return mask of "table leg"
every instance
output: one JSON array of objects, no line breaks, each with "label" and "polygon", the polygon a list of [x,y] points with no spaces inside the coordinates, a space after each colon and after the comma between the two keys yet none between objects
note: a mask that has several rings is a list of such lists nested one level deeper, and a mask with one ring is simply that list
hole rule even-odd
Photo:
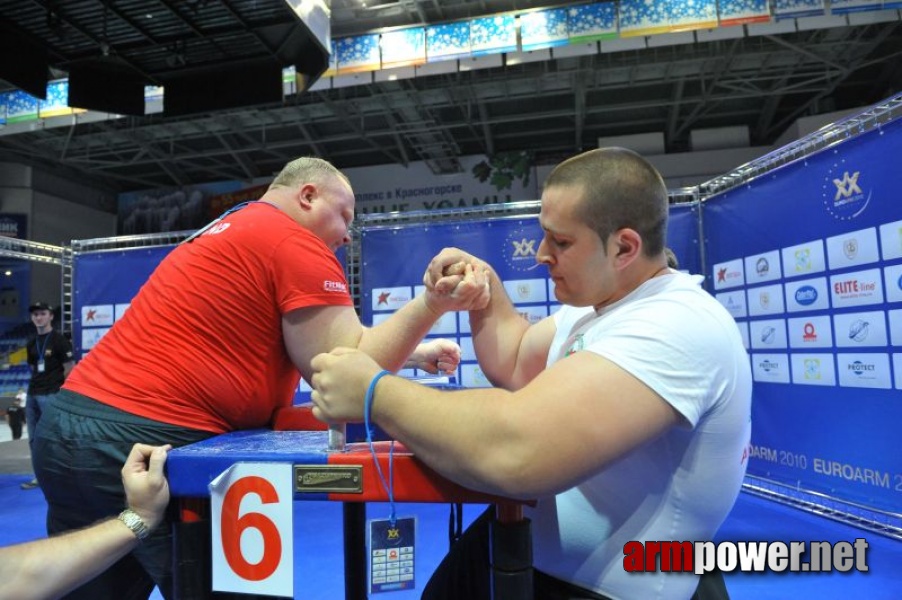
[{"label": "table leg", "polygon": [[173,584],[175,596],[178,600],[208,600],[212,595],[210,544],[211,534],[209,518],[209,502],[205,499],[181,498],[178,502],[179,518],[173,524]]},{"label": "table leg", "polygon": [[491,524],[492,596],[493,600],[533,600],[533,563],[530,520],[523,517],[522,505],[497,504],[496,509],[496,518]]},{"label": "table leg", "polygon": [[366,527],[366,503],[344,502],[343,507],[344,566],[345,578],[345,600],[367,600],[367,570],[366,541],[365,533]]}]

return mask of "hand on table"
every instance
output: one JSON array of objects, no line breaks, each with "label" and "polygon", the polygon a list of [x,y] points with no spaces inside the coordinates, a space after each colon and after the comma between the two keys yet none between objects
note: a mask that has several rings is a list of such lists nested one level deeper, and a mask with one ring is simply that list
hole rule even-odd
[{"label": "hand on table", "polygon": [[370,356],[358,350],[344,347],[339,347],[330,352],[316,355],[311,362],[313,373],[311,384],[313,388],[311,399],[314,405],[313,414],[316,418],[328,423],[361,422],[364,418],[364,397],[371,381],[382,369]]},{"label": "hand on table", "polygon": [[170,445],[160,446],[152,446],[145,444],[135,444],[120,471],[126,495],[128,506],[138,514],[149,529],[153,529],[161,521],[170,496],[168,483],[163,471]]}]

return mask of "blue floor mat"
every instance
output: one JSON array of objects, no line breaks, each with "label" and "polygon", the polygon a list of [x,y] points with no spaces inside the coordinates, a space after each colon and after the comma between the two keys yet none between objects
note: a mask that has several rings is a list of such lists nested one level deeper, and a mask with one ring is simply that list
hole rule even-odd
[{"label": "blue floor mat", "polygon": [[[717,541],[853,541],[857,538],[865,538],[869,544],[868,561],[870,569],[869,573],[729,573],[725,577],[732,600],[805,599],[832,600],[865,598],[869,600],[899,600],[902,596],[902,542],[809,514],[743,493],[718,535]],[[343,557],[341,531],[342,513],[340,504],[325,502],[295,502],[295,588],[297,597],[306,600],[334,600],[343,598]],[[0,546],[43,537],[46,503],[39,489],[23,490],[18,486],[31,478],[27,475],[0,475],[0,511],[4,524],[0,531]],[[417,598],[429,576],[448,549],[448,505],[407,504],[398,506],[398,516],[416,516],[418,547],[416,562],[417,590],[379,594],[387,600],[411,600]],[[370,519],[388,517],[388,505],[372,504],[367,506]],[[465,521],[469,522],[482,512],[483,506],[464,506]]]}]

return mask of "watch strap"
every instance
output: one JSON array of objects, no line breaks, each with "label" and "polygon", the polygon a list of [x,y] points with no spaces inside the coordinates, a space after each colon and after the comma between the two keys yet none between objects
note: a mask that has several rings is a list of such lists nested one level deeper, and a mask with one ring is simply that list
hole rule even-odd
[{"label": "watch strap", "polygon": [[143,520],[134,510],[127,508],[118,515],[118,519],[130,529],[135,535],[139,541],[146,539],[150,534],[150,529],[148,528]]}]

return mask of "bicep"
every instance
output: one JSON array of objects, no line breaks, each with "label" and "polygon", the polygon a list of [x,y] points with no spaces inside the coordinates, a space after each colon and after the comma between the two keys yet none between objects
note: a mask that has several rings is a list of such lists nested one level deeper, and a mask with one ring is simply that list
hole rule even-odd
[{"label": "bicep", "polygon": [[533,449],[531,477],[543,482],[548,491],[560,491],[586,479],[635,448],[655,438],[681,421],[682,417],[670,404],[640,380],[610,361],[585,350],[561,360],[542,372],[527,386],[517,394],[524,397],[523,410],[519,413]]},{"label": "bicep", "polygon": [[522,388],[538,376],[545,368],[548,354],[556,329],[553,316],[546,318],[529,327],[524,334],[517,352],[517,358],[514,370],[511,377],[510,389],[515,390]]},{"label": "bicep", "polygon": [[292,362],[308,382],[311,374],[310,363],[313,357],[320,353],[329,352],[335,348],[341,346],[356,348],[363,333],[363,327],[353,308],[349,306],[328,305],[302,308],[285,313],[282,317],[282,329],[285,346]]}]

